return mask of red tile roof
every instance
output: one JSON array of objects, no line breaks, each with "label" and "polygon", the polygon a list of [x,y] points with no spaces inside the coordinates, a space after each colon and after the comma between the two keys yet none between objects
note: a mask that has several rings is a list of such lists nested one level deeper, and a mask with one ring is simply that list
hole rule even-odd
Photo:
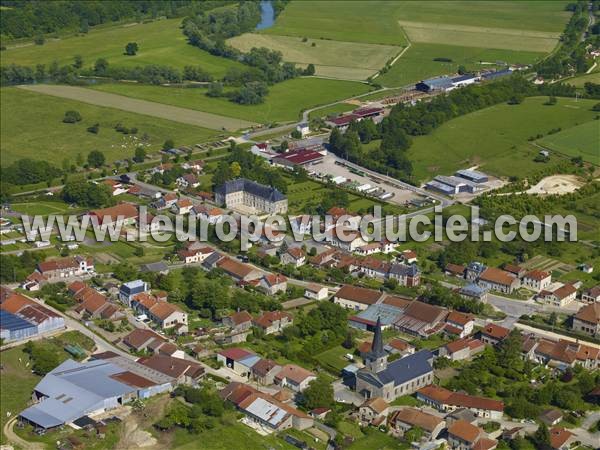
[{"label": "red tile roof", "polygon": [[597,325],[600,324],[600,303],[596,302],[591,304],[584,306],[579,310],[575,316],[576,319],[580,320]]},{"label": "red tile roof", "polygon": [[501,340],[505,338],[510,334],[510,330],[506,328],[492,323],[488,323],[480,332],[484,335],[489,336],[497,340]]},{"label": "red tile roof", "polygon": [[480,275],[480,279],[501,285],[508,286],[512,285],[515,281],[515,277],[511,276],[509,272],[493,267],[489,267]]},{"label": "red tile roof", "polygon": [[237,361],[254,354],[246,349],[238,348],[229,348],[220,351],[217,353],[228,359],[233,359],[231,360]]},{"label": "red tile roof", "polygon": [[553,448],[558,449],[562,447],[573,435],[572,433],[564,428],[560,427],[555,427],[550,430],[550,443]]},{"label": "red tile roof", "polygon": [[482,432],[479,428],[473,425],[466,421],[462,420],[458,420],[451,425],[448,429],[449,434],[459,438],[464,441],[471,443],[475,443],[481,434]]},{"label": "red tile roof", "polygon": [[375,304],[382,296],[384,294],[378,291],[349,285],[345,285],[335,293],[335,297],[360,303],[367,304]]}]

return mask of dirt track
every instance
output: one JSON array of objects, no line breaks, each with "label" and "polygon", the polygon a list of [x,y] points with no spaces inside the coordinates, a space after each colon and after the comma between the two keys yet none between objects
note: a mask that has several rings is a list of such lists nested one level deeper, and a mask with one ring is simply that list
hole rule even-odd
[{"label": "dirt track", "polygon": [[573,192],[580,188],[584,183],[575,176],[573,175],[554,175],[543,178],[535,185],[528,189],[525,193],[532,194],[555,194],[562,195]]},{"label": "dirt track", "polygon": [[159,103],[136,99],[111,93],[107,93],[79,87],[58,85],[41,85],[24,85],[19,88],[43,94],[60,97],[104,107],[108,107],[187,124],[217,130],[225,129],[231,131],[248,128],[257,124],[243,120]]}]

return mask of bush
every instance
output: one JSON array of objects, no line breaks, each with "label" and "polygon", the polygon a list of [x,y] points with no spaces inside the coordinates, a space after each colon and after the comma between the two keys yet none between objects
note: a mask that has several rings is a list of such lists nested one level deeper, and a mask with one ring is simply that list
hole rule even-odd
[{"label": "bush", "polygon": [[82,118],[81,114],[79,112],[72,110],[68,110],[70,111],[66,111],[63,120],[64,123],[74,123],[79,122],[83,119]]},{"label": "bush", "polygon": [[99,130],[99,123],[97,123],[87,128],[87,131],[94,134],[98,134]]}]

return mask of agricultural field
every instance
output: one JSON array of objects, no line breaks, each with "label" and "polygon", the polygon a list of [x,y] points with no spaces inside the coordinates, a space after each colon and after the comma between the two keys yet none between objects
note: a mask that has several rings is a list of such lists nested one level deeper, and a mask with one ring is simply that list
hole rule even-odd
[{"label": "agricultural field", "polygon": [[565,80],[565,83],[572,85],[579,88],[582,88],[586,82],[597,83],[595,84],[600,84],[600,71],[598,67],[595,68],[597,69],[588,74],[583,75]]},{"label": "agricultural field", "polygon": [[[49,161],[59,166],[66,157],[73,163],[80,152],[85,157],[89,151],[96,149],[104,153],[108,161],[132,157],[143,135],[147,135],[147,153],[157,152],[166,139],[172,138],[177,145],[193,144],[211,139],[216,135],[216,131],[139,114],[119,110],[37,93],[16,88],[3,88],[0,92],[2,99],[1,106],[0,131],[2,138],[0,145],[1,165],[5,166],[18,159],[27,157]],[[67,110],[77,110],[82,116],[82,121],[75,124],[68,124],[61,122]],[[139,129],[137,135],[125,135],[113,129],[119,123],[126,127]],[[98,134],[90,133],[85,129],[97,123],[101,126]]]},{"label": "agricultural field", "polygon": [[254,47],[266,47],[281,52],[285,61],[296,63],[302,67],[310,63],[315,65],[316,75],[335,78],[363,80],[374,74],[390,60],[396,56],[403,48],[396,46],[326,40],[319,40],[296,37],[248,33],[231,39],[227,42],[242,51],[247,52]]},{"label": "agricultural field", "polygon": [[79,87],[55,85],[41,85],[23,86],[22,88],[36,92],[88,103],[99,106],[108,107],[174,121],[186,124],[218,130],[227,130],[231,131],[256,125],[257,123],[234,119],[205,112],[201,112],[140,100],[135,100],[128,97],[105,93]]},{"label": "agricultural field", "polygon": [[596,101],[559,98],[556,105],[545,105],[546,97],[527,98],[521,105],[500,104],[449,121],[428,135],[414,138],[408,154],[413,164],[415,178],[423,182],[438,174],[450,174],[456,170],[478,164],[481,170],[497,176],[523,176],[540,169],[540,164],[532,161],[540,150],[528,141],[529,137],[539,134],[546,134],[554,128],[561,127],[565,130],[582,123],[591,121],[596,114],[590,110]]},{"label": "agricultural field", "polygon": [[[2,52],[2,65],[13,64],[31,66],[42,64],[48,66],[55,61],[60,65],[71,64],[76,54],[83,57],[85,67],[91,67],[97,58],[106,58],[111,65],[132,67],[152,64],[173,66],[181,69],[187,65],[200,66],[215,77],[221,78],[230,67],[243,67],[240,63],[224,58],[217,57],[188,44],[180,28],[181,19],[168,19],[142,24],[119,25],[90,30],[89,34],[59,39],[48,39],[43,46],[27,45],[10,47]],[[124,47],[129,42],[138,42],[139,50],[135,56],[124,55]]]},{"label": "agricultural field", "polygon": [[[467,47],[452,45],[424,43],[413,43],[388,71],[376,78],[377,82],[388,87],[408,85],[430,77],[455,73],[459,65],[463,65],[469,70],[475,71],[485,69],[490,69],[501,66],[505,63],[518,63],[523,64],[532,63],[542,57],[544,53],[489,48]],[[440,58],[451,60],[449,61],[435,61]]]},{"label": "agricultural field", "polygon": [[592,121],[570,128],[566,129],[558,133],[546,136],[537,142],[544,147],[553,150],[571,157],[581,156],[586,161],[600,166],[600,122],[596,121]]},{"label": "agricultural field", "polygon": [[[496,62],[519,63],[530,63],[542,57],[556,46],[560,35],[570,15],[565,9],[566,2],[503,1],[471,2],[466,1],[446,2],[441,1],[417,2],[405,1],[387,2],[383,1],[327,2],[302,1],[290,3],[277,19],[274,26],[259,33],[279,39],[286,35],[316,41],[315,53],[319,53],[322,41],[334,41],[389,45],[401,47],[410,46],[387,72],[377,79],[378,83],[388,86],[403,86],[427,77],[456,72],[458,65],[464,64],[470,69],[491,68]],[[448,63],[432,61],[437,57],[453,59]],[[346,62],[354,59],[353,53],[344,55]],[[482,68],[481,62],[487,63]]]},{"label": "agricultural field", "polygon": [[178,88],[142,85],[102,84],[94,86],[94,90],[114,93],[154,102],[167,104],[244,120],[262,123],[293,121],[299,120],[301,111],[320,105],[323,105],[357,95],[369,92],[371,87],[365,84],[349,81],[332,80],[313,78],[297,78],[271,86],[268,94],[264,103],[257,105],[242,105],[231,102],[223,98],[212,98],[205,95],[206,91],[202,89]]},{"label": "agricultural field", "polygon": [[58,201],[34,201],[36,202],[14,203],[11,204],[11,209],[19,213],[32,216],[35,215],[39,215],[46,216],[52,214],[58,215],[62,214],[73,213],[73,212],[66,203]]}]

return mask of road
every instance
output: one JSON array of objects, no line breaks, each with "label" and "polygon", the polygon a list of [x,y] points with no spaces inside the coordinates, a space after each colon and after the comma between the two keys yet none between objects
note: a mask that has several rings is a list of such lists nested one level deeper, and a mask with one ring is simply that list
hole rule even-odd
[{"label": "road", "polygon": [[46,449],[45,444],[41,443],[34,442],[30,442],[23,439],[16,434],[13,429],[14,425],[16,422],[17,417],[16,416],[11,419],[4,424],[3,432],[8,441],[9,442],[16,445],[18,449],[19,448],[25,450],[42,450]]}]

